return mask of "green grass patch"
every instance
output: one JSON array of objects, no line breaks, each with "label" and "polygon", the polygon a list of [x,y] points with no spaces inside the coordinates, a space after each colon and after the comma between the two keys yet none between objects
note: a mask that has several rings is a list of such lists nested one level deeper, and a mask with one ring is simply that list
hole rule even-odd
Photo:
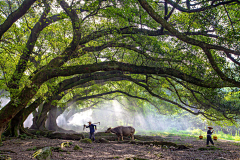
[{"label": "green grass patch", "polygon": [[[182,140],[183,139],[190,138],[195,138],[193,139],[199,140],[199,136],[202,135],[203,137],[202,141],[206,139],[207,131],[202,131],[201,129],[187,130],[180,130],[170,129],[172,130],[164,131],[150,131],[152,130],[144,131],[139,131],[135,134],[139,134],[149,136],[158,136],[165,137],[180,136]],[[219,140],[220,139],[227,140],[240,141],[240,136],[238,135],[233,136],[229,134],[226,134],[221,131],[218,131],[216,134],[214,131],[213,136],[217,136]]]},{"label": "green grass patch", "polygon": [[83,139],[81,139],[80,142],[83,143],[92,143],[92,140],[87,138]]},{"label": "green grass patch", "polygon": [[84,150],[77,145],[75,145],[74,148],[74,150],[79,150],[81,151]]},{"label": "green grass patch", "polygon": [[240,143],[231,143],[231,144],[236,146],[240,146]]}]

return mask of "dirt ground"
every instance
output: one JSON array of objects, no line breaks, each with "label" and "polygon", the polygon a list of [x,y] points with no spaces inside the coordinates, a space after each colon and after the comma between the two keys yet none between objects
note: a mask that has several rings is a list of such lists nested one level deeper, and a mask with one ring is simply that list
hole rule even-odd
[{"label": "dirt ground", "polygon": [[[124,143],[119,143],[116,141],[112,141],[109,143],[93,143],[89,144],[78,141],[73,140],[69,140],[51,139],[43,137],[34,139],[28,139],[22,140],[18,138],[14,138],[3,141],[2,146],[0,146],[0,159],[25,160],[36,159],[32,156],[36,149],[42,148],[47,146],[56,147],[60,147],[63,142],[71,142],[70,147],[64,147],[62,151],[52,151],[51,159],[54,160],[86,160],[117,159],[123,160],[130,159],[136,159],[140,160],[147,159],[182,160],[240,160],[240,143],[230,141],[220,140],[215,141],[215,146],[214,150],[201,150],[201,147],[207,148],[205,144],[206,140],[207,139],[201,140],[194,138],[189,138],[175,137],[165,137],[164,140],[165,141],[173,142],[179,145],[182,144],[189,148],[189,149],[178,150],[169,148],[165,146],[144,145],[140,145]],[[74,146],[78,145],[82,149],[78,150],[74,150]]]}]

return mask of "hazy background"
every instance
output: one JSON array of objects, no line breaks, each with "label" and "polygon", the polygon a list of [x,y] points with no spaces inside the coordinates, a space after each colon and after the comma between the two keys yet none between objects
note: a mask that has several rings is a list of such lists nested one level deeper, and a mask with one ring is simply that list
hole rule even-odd
[{"label": "hazy background", "polygon": [[[62,115],[57,118],[57,122],[58,126],[68,130],[73,130],[79,132],[83,132],[83,125],[90,121],[94,123],[100,122],[100,125],[96,123],[98,130],[96,131],[105,131],[109,127],[115,127],[120,125],[127,126],[132,126],[136,129],[137,133],[141,133],[141,131],[146,130],[158,131],[179,130],[183,130],[200,128],[200,129],[204,130],[208,127],[203,123],[205,123],[201,118],[196,116],[187,114],[186,112],[175,115],[161,115],[156,112],[158,111],[151,106],[149,110],[145,110],[144,113],[137,111],[130,111],[121,106],[120,102],[114,100],[101,105],[94,109],[90,109],[84,112],[76,113],[66,122],[65,116],[70,110],[65,111]],[[88,133],[88,128],[84,130]]]},{"label": "hazy background", "polygon": [[[64,129],[69,130],[73,130],[79,132],[83,132],[83,125],[90,121],[94,123],[100,122],[100,125],[96,124],[98,129],[97,132],[101,131],[105,131],[109,127],[115,127],[120,125],[127,126],[133,126],[136,130],[136,134],[141,134],[144,130],[157,131],[190,130],[194,129],[198,129],[207,130],[207,126],[206,121],[202,120],[201,117],[192,115],[185,112],[173,115],[162,115],[157,113],[157,110],[152,107],[148,107],[148,110],[141,111],[129,111],[129,109],[126,109],[128,106],[123,107],[118,101],[112,100],[100,105],[93,109],[88,110],[83,112],[77,112],[70,117],[67,121],[65,117],[72,108],[66,110],[64,113],[57,118],[57,122],[58,126]],[[33,117],[31,113],[24,123],[24,127],[30,127],[32,124],[32,119]],[[0,98],[1,106],[6,105],[10,100],[6,98]],[[89,132],[89,129],[85,129],[84,132]]]}]

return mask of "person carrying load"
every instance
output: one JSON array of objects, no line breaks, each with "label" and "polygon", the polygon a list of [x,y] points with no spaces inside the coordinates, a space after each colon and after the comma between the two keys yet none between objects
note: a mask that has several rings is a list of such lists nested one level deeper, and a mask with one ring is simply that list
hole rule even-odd
[{"label": "person carrying load", "polygon": [[89,124],[87,127],[84,123],[84,127],[85,127],[90,129],[89,138],[90,139],[93,141],[95,141],[95,138],[94,133],[96,129],[97,131],[97,129],[96,125],[92,124],[91,121],[88,122]]}]

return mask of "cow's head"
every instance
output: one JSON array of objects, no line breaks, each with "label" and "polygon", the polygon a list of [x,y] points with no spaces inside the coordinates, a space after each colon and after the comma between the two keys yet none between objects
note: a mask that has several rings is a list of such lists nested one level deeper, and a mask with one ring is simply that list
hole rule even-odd
[{"label": "cow's head", "polygon": [[111,127],[109,128],[104,132],[106,133],[110,133],[111,131]]}]

